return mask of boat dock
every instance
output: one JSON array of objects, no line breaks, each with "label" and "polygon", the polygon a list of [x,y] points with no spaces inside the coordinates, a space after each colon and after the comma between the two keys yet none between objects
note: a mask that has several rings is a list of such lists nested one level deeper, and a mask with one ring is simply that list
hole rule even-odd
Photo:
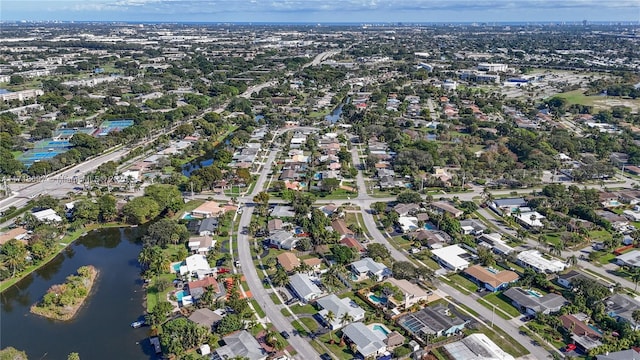
[{"label": "boat dock", "polygon": [[162,351],[159,339],[158,337],[150,337],[149,340],[151,344],[154,348],[156,354],[158,354],[162,352]]}]

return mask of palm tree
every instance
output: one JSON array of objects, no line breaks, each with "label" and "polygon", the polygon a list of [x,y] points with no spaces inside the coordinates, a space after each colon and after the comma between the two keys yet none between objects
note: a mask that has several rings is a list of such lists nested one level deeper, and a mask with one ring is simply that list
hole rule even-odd
[{"label": "palm tree", "polygon": [[635,284],[634,292],[637,291],[638,283],[639,281],[640,283],[640,268],[636,267],[631,271],[631,279]]},{"label": "palm tree", "polygon": [[[348,313],[345,312],[340,318],[340,322],[343,327],[353,321],[353,317]],[[340,345],[344,345],[344,330],[342,333]]]},{"label": "palm tree", "polygon": [[333,312],[329,310],[325,316],[325,320],[330,328],[331,329],[329,335],[330,333],[330,342],[333,343],[333,326],[332,324],[336,317],[334,313]]},{"label": "palm tree", "polygon": [[578,261],[578,259],[576,255],[575,254],[570,256],[567,259],[567,264],[571,267],[576,265]]},{"label": "palm tree", "polygon": [[639,326],[640,324],[640,309],[639,309],[632,311],[632,319],[636,322],[636,326]]}]

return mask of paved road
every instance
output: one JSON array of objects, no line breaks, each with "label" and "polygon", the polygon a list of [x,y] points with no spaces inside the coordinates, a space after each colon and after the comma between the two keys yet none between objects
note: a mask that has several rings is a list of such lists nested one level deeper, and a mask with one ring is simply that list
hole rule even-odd
[{"label": "paved road", "polygon": [[[288,340],[289,342],[297,352],[296,359],[319,359],[319,355],[309,343],[309,339],[304,339],[294,333],[294,329],[289,320],[280,312],[280,308],[274,304],[270,296],[264,287],[259,277],[251,255],[250,244],[248,236],[241,231],[238,234],[237,247],[238,245],[238,256],[244,276],[254,299],[256,299],[270,321],[279,332],[286,331],[292,335]],[[252,193],[239,198],[239,201],[246,204],[239,222],[239,229],[249,225],[254,208],[252,202],[253,197],[262,190],[266,182],[274,160],[278,153],[278,150],[272,150],[256,182],[256,184]]]}]

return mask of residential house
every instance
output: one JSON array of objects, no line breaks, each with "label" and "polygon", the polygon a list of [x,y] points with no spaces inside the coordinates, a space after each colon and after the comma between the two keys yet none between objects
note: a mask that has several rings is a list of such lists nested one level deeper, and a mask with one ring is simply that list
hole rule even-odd
[{"label": "residential house", "polygon": [[190,212],[192,216],[198,218],[203,218],[216,217],[224,213],[224,208],[220,206],[220,204],[214,201],[207,201]]},{"label": "residential house", "polygon": [[528,211],[517,214],[515,214],[514,219],[521,225],[529,229],[533,229],[534,228],[538,229],[544,227],[544,225],[541,220],[546,218],[545,216],[536,211]]},{"label": "residential house", "polygon": [[292,290],[296,295],[302,302],[306,303],[319,297],[323,294],[322,292],[314,282],[312,282],[309,276],[305,274],[295,274],[290,276],[289,277],[290,281],[289,285]]},{"label": "residential house", "polygon": [[622,205],[618,199],[618,195],[616,193],[608,192],[601,192],[597,195],[599,195],[599,200],[601,205],[606,208],[615,207],[621,206]]},{"label": "residential house", "polygon": [[351,263],[350,267],[353,274],[355,275],[356,279],[355,281],[361,281],[367,279],[373,279],[376,281],[380,281],[387,277],[391,275],[391,270],[387,268],[383,263],[379,263],[368,257]]},{"label": "residential house", "polygon": [[354,234],[352,230],[349,229],[346,223],[343,219],[336,219],[331,222],[331,224],[332,228],[337,232],[339,233],[341,237],[353,237]]},{"label": "residential house", "polygon": [[245,330],[242,330],[223,337],[224,345],[214,350],[214,351],[211,355],[211,360],[225,360],[237,358],[240,358],[248,360],[266,360],[267,354],[260,344],[258,342],[250,333]]},{"label": "residential house", "polygon": [[574,270],[572,270],[567,273],[559,275],[556,279],[557,283],[565,288],[569,289],[573,287],[573,282],[577,279],[585,279],[591,281],[595,281],[590,277],[581,272]]},{"label": "residential house", "polygon": [[420,205],[415,203],[404,204],[400,203],[402,204],[397,204],[394,208],[394,210],[400,217],[405,216],[411,215],[415,213],[420,210]]},{"label": "residential house", "polygon": [[510,215],[518,212],[521,207],[526,207],[527,203],[523,198],[506,198],[502,199],[497,199],[493,201],[490,205],[491,208],[499,214],[503,216],[506,215]]},{"label": "residential house", "polygon": [[202,236],[198,237],[194,237],[190,238],[188,242],[188,246],[192,254],[199,254],[206,255],[210,250],[214,248],[216,241],[209,236]]},{"label": "residential house", "polygon": [[291,272],[301,264],[300,261],[296,255],[290,252],[285,252],[281,254],[280,254],[276,257],[277,263],[280,266],[287,272]]},{"label": "residential house", "polygon": [[640,309],[640,301],[637,300],[625,294],[615,294],[608,298],[605,303],[607,312],[611,317],[615,318],[619,321],[624,321],[629,323],[633,329],[640,330],[640,323],[635,321],[633,318],[633,311]]},{"label": "residential house", "polygon": [[[343,317],[347,314],[352,318],[351,322],[360,321],[364,319],[366,311],[351,299],[347,297],[341,299],[334,294],[317,299],[316,303],[321,309],[318,314],[320,315],[324,323],[332,330],[336,330],[348,324],[342,321]],[[330,311],[334,315],[334,319],[331,321],[327,320],[327,315]]]},{"label": "residential house", "polygon": [[554,313],[560,310],[568,301],[560,295],[552,293],[546,294],[544,296],[532,290],[528,290],[518,287],[511,287],[504,292],[503,295],[511,300],[513,305],[525,314],[534,315],[539,312],[545,314]]},{"label": "residential house", "polygon": [[361,254],[365,252],[366,252],[366,250],[362,244],[356,239],[352,237],[346,237],[342,239],[341,239],[339,243],[343,245],[347,246],[353,249],[358,253]]},{"label": "residential house", "polygon": [[609,352],[605,354],[597,355],[595,360],[640,360],[640,347],[635,347],[630,349],[614,352]]},{"label": "residential house", "polygon": [[295,212],[292,206],[284,205],[276,205],[271,211],[270,215],[273,217],[280,218],[293,217],[295,216]]},{"label": "residential house", "polygon": [[524,267],[528,267],[533,269],[537,272],[548,273],[556,273],[562,271],[566,268],[566,264],[562,261],[551,259],[542,255],[538,250],[528,250],[520,252],[517,256],[517,263]]},{"label": "residential house", "polygon": [[436,201],[438,202],[433,202],[429,205],[434,211],[440,214],[448,214],[455,218],[457,218],[461,217],[464,213],[465,212],[456,208],[448,202],[440,201]]},{"label": "residential house", "polygon": [[430,335],[437,337],[452,335],[460,332],[464,328],[468,321],[461,318],[460,315],[443,305],[439,305],[426,307],[417,312],[411,313],[401,317],[396,321],[399,325],[413,335],[415,339],[422,340],[426,336]]},{"label": "residential house", "polygon": [[213,289],[215,296],[221,295],[221,291],[218,283],[213,275],[199,280],[189,282],[187,285],[189,289],[189,293],[194,301],[198,301],[202,296],[206,290],[209,286]]},{"label": "residential house", "polygon": [[188,318],[191,321],[199,325],[203,326],[212,331],[213,327],[216,323],[222,319],[222,316],[208,308],[201,308],[194,311]]},{"label": "residential house", "polygon": [[461,220],[460,222],[462,233],[466,235],[471,235],[478,236],[484,233],[487,227],[479,221],[475,219],[467,219],[465,220]]},{"label": "residential house", "polygon": [[468,267],[470,263],[468,260],[473,256],[456,244],[433,250],[432,251],[433,256],[438,263],[444,267],[454,271],[458,271],[463,270]]},{"label": "residential house", "polygon": [[21,227],[17,227],[15,228],[10,230],[4,233],[0,234],[0,245],[4,244],[8,241],[12,239],[15,239],[23,242],[26,243],[26,240],[23,240],[28,236],[28,232],[25,228]]},{"label": "residential house", "polygon": [[269,238],[268,238],[270,245],[275,246],[280,249],[290,250],[294,248],[299,240],[294,234],[288,231],[278,230],[270,234]]},{"label": "residential house", "polygon": [[417,217],[411,216],[400,216],[398,219],[398,223],[403,233],[407,233],[409,232],[418,230],[418,221]]},{"label": "residential house", "polygon": [[514,357],[503,350],[484,334],[482,333],[474,333],[458,341],[446,344],[441,348],[447,359],[456,360],[514,360]]},{"label": "residential house", "polygon": [[391,297],[388,299],[398,306],[404,309],[409,309],[414,305],[424,301],[428,301],[429,293],[417,285],[412,283],[405,279],[397,279],[393,277],[390,277],[383,281],[397,287],[403,294],[403,300],[400,302],[394,301],[396,300]]},{"label": "residential house", "polygon": [[275,231],[280,230],[283,228],[283,221],[280,219],[272,219],[268,221],[267,226],[269,233],[271,233]]},{"label": "residential house", "polygon": [[634,268],[636,268],[640,267],[640,250],[633,250],[616,257],[616,261],[618,265],[622,266],[626,266]]},{"label": "residential house", "polygon": [[479,246],[484,246],[491,249],[494,253],[507,255],[513,252],[515,250],[506,244],[502,239],[502,235],[499,233],[490,233],[488,234],[484,234],[480,235],[477,239]]},{"label": "residential house", "polygon": [[199,254],[195,254],[190,256],[185,259],[185,265],[180,266],[180,274],[183,275],[195,276],[199,279],[202,279],[215,273],[211,268],[207,260],[205,255]]},{"label": "residential house", "polygon": [[346,339],[351,343],[355,345],[356,352],[363,358],[368,358],[377,357],[384,354],[387,349],[385,342],[386,338],[381,332],[375,331],[361,322],[354,322],[343,328],[343,332]]},{"label": "residential house", "polygon": [[570,314],[561,315],[559,318],[564,328],[572,333],[572,334],[580,336],[588,336],[594,338],[600,338],[602,337],[601,333],[595,330],[586,323],[589,318],[586,314],[579,313],[574,315]]},{"label": "residential house", "polygon": [[201,236],[211,236],[215,234],[216,234],[219,224],[218,218],[214,217],[207,217],[200,221],[200,224],[198,230],[198,234]]},{"label": "residential house", "polygon": [[40,211],[34,212],[32,214],[39,222],[48,223],[54,223],[61,222],[62,218],[52,209],[45,209]]},{"label": "residential house", "polygon": [[479,285],[484,286],[488,291],[495,292],[505,288],[519,279],[519,275],[513,271],[507,270],[499,271],[493,268],[488,268],[478,265],[473,265],[464,270],[464,273]]},{"label": "residential house", "polygon": [[450,243],[452,239],[450,235],[442,231],[436,230],[418,230],[410,234],[410,237],[416,241],[419,241],[423,246],[427,246],[431,249],[440,249],[446,244]]}]

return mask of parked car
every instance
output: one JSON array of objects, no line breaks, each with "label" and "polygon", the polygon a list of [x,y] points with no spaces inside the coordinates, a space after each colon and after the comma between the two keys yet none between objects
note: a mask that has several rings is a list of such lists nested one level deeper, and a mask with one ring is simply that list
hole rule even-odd
[{"label": "parked car", "polygon": [[281,336],[285,339],[289,339],[290,337],[289,333],[287,331],[284,331],[280,332]]}]

